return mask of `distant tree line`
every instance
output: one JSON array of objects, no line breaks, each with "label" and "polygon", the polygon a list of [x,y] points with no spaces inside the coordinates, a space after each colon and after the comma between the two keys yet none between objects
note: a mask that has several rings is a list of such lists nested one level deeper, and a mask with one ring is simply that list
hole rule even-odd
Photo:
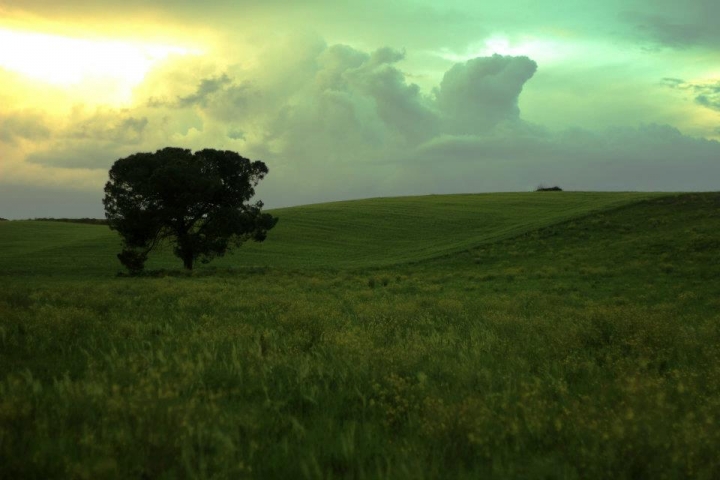
[{"label": "distant tree line", "polygon": [[558,187],[560,186],[546,187],[542,185],[541,185],[537,187],[535,191],[537,192],[546,191],[562,191],[562,188]]},{"label": "distant tree line", "polygon": [[34,218],[33,221],[50,221],[55,222],[78,223],[83,224],[104,225],[108,225],[108,221],[106,219],[88,218]]}]

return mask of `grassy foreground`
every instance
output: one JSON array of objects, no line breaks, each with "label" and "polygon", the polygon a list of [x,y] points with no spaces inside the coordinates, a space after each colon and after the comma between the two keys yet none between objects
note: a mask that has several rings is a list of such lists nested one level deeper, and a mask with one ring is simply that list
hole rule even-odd
[{"label": "grassy foreground", "polygon": [[[452,230],[425,243],[434,253],[415,263],[391,263],[376,245],[345,261],[330,247],[314,255],[281,247],[306,260],[246,269],[242,264],[261,265],[266,253],[230,256],[232,268],[203,268],[194,274],[130,279],[111,276],[118,268],[99,259],[114,255],[117,241],[96,226],[16,223],[0,225],[0,247],[5,253],[0,291],[0,478],[720,478],[720,297],[716,294],[720,268],[720,194],[698,194],[623,201],[624,206],[602,211],[602,205],[552,218],[537,210],[501,221],[505,226],[483,237],[482,228],[454,242]],[[75,262],[87,262],[87,272],[49,263],[48,243],[40,230],[62,245],[78,245]],[[297,238],[323,237],[324,221],[313,230],[309,221]],[[30,245],[16,228],[34,229],[37,246]],[[401,240],[402,234],[374,230],[375,237]],[[564,194],[551,194],[550,209],[560,207]],[[312,218],[311,208],[296,210],[296,218]],[[438,206],[459,197],[435,197]],[[523,227],[524,214],[539,223]],[[278,241],[293,236],[289,225]],[[399,259],[416,260],[416,251]]]}]

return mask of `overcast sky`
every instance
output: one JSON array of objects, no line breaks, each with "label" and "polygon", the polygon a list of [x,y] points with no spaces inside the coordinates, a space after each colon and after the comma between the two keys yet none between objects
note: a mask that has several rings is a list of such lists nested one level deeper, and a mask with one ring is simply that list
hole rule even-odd
[{"label": "overcast sky", "polygon": [[268,164],[270,171],[257,193],[268,207],[377,196],[500,191],[529,191],[541,183],[571,190],[718,190],[720,163],[720,3],[716,0],[610,0],[398,1],[165,0],[0,0],[0,218],[103,216],[102,189],[112,162],[129,154],[169,147],[228,149]]}]

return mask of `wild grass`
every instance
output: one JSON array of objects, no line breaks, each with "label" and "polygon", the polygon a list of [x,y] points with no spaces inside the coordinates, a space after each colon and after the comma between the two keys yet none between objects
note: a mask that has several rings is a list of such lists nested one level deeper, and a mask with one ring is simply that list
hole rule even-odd
[{"label": "wild grass", "polygon": [[[26,263],[29,274],[2,277],[0,296],[0,478],[719,478],[720,470],[720,300],[717,296],[720,194],[658,197],[529,231],[520,235],[419,263],[355,268],[219,268],[141,278],[69,274]],[[67,225],[51,224],[45,234]]]},{"label": "wild grass", "polygon": [[[282,269],[348,268],[352,269],[394,265],[446,255],[569,219],[659,195],[647,193],[555,192],[537,193],[521,193],[403,197],[329,203],[269,211],[281,220],[264,243],[246,243],[236,254],[214,260],[210,268],[276,267]],[[120,250],[119,237],[105,226],[52,223],[33,221],[0,223],[0,237],[5,248],[0,251],[1,275],[23,276],[106,277],[122,270],[115,256]],[[180,262],[167,247],[150,255],[148,270],[176,270]]]}]

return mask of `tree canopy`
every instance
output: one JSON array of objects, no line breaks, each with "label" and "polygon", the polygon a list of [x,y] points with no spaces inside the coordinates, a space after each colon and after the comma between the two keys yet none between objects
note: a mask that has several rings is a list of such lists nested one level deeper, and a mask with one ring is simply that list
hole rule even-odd
[{"label": "tree canopy", "polygon": [[206,263],[249,240],[262,241],[266,238],[267,232],[275,226],[277,219],[261,211],[263,202],[248,203],[255,193],[254,187],[268,174],[268,167],[261,161],[251,161],[235,152],[206,149],[194,153],[186,149],[168,147],[153,153],[137,153],[118,160],[111,167],[103,201],[109,226],[122,236],[122,251],[118,255],[119,261],[133,273],[142,271],[149,252],[165,241],[172,244],[175,255],[182,259],[185,268],[192,269],[196,259]]}]

